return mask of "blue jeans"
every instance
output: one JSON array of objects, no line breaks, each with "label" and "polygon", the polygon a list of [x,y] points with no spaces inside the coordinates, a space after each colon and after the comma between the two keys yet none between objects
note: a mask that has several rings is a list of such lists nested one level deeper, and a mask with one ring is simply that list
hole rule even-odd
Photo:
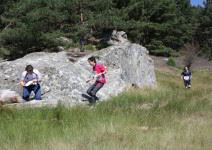
[{"label": "blue jeans", "polygon": [[23,87],[23,98],[24,100],[29,101],[29,98],[32,91],[35,93],[35,100],[41,100],[41,88],[39,84],[35,85],[32,85],[27,87]]},{"label": "blue jeans", "polygon": [[96,93],[104,86],[104,83],[97,83],[97,82],[93,84],[87,91],[88,95],[91,95],[89,96],[96,98],[94,99],[99,99],[96,97]]}]

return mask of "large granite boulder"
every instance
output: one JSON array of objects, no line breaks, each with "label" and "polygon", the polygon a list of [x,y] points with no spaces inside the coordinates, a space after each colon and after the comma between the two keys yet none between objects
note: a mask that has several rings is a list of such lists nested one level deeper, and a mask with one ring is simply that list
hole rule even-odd
[{"label": "large granite boulder", "polygon": [[41,106],[48,105],[56,106],[59,102],[64,104],[67,106],[83,103],[82,100],[81,94],[86,92],[87,89],[90,85],[85,82],[91,75],[91,68],[87,62],[87,58],[92,55],[98,57],[98,62],[102,63],[108,67],[107,80],[107,84],[102,88],[98,94],[101,100],[105,100],[111,96],[115,96],[132,86],[143,87],[156,87],[156,81],[153,63],[153,60],[149,57],[148,52],[145,48],[140,45],[131,43],[127,41],[127,42],[116,43],[115,45],[109,47],[81,58],[76,62],[70,62],[66,53],[67,52],[52,53],[48,53],[42,52],[29,54],[22,58],[18,59],[14,61],[8,61],[0,63],[0,90],[6,89],[10,89],[18,92],[21,96],[22,92],[22,89],[19,84],[20,76],[26,65],[31,64],[43,74],[42,88],[43,94],[43,99],[40,103]]}]

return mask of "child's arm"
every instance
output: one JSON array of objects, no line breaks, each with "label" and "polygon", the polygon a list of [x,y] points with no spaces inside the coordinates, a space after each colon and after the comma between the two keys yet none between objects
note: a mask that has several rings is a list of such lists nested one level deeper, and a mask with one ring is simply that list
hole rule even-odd
[{"label": "child's arm", "polygon": [[85,82],[88,83],[94,80],[100,76],[107,73],[108,70],[107,67],[104,67],[103,72],[100,73],[95,75],[90,79],[89,79]]},{"label": "child's arm", "polygon": [[22,80],[21,79],[20,84],[22,87],[25,85],[25,82]]}]

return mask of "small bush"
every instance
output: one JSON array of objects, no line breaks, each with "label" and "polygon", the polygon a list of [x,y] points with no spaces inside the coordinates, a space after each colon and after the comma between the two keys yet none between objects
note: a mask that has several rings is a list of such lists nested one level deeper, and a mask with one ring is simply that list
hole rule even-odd
[{"label": "small bush", "polygon": [[84,48],[84,49],[92,51],[96,51],[97,50],[95,46],[91,44],[87,44],[89,45],[85,45]]},{"label": "small bush", "polygon": [[174,67],[176,67],[176,63],[174,59],[174,57],[173,59],[172,57],[168,59],[167,64],[168,65]]},{"label": "small bush", "polygon": [[191,66],[194,61],[195,57],[199,54],[199,51],[200,47],[198,43],[194,42],[190,43],[185,44],[182,50],[185,51],[184,65],[187,66]]}]

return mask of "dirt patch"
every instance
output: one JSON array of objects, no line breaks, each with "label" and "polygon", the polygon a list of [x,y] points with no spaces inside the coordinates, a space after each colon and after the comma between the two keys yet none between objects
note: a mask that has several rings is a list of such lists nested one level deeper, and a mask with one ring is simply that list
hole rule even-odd
[{"label": "dirt patch", "polygon": [[166,64],[168,60],[168,58],[166,57],[161,57],[151,56],[151,57],[154,61],[155,69],[161,71],[165,73],[168,73],[175,74],[177,69],[173,67],[171,67]]}]

